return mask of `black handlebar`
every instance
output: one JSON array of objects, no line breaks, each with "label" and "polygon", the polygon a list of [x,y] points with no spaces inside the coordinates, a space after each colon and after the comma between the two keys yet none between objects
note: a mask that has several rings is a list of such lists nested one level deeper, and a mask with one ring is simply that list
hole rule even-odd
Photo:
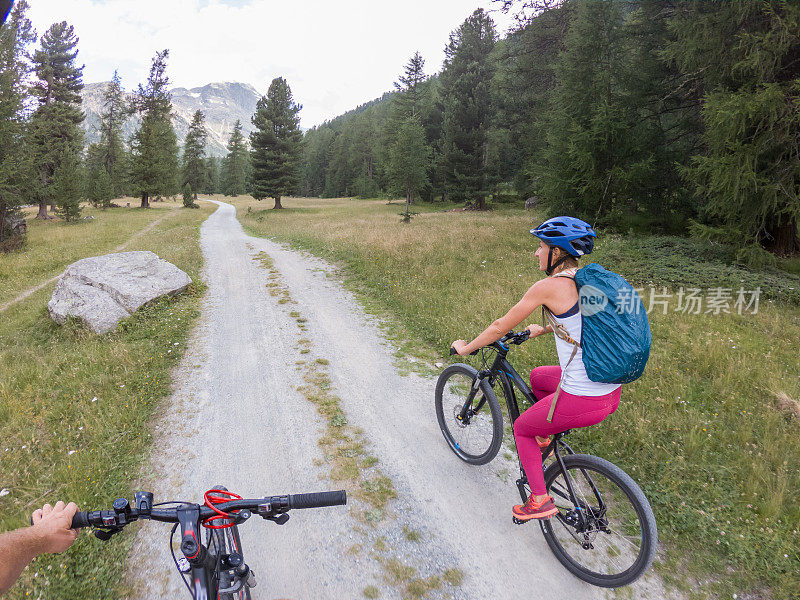
[{"label": "black handlebar", "polygon": [[[319,508],[347,504],[346,490],[338,490],[303,494],[274,496],[255,499],[234,500],[216,505],[219,510],[226,512],[241,510],[249,510],[265,518],[281,514],[293,509]],[[80,511],[73,516],[71,528],[76,529],[91,526],[101,528],[120,528],[141,518],[170,523],[178,523],[177,510],[182,506],[193,506],[190,502],[181,505],[165,509],[154,508],[140,511],[132,507],[122,510]],[[206,506],[199,505],[200,520],[219,514]]]},{"label": "black handlebar", "polygon": [[[510,331],[497,341],[489,345],[492,346],[499,343],[509,342],[513,344],[518,345],[526,341],[530,338],[530,332],[526,329],[518,333]],[[451,347],[450,350],[450,356],[457,354],[455,348]],[[476,355],[479,349],[470,353],[470,355]]]},{"label": "black handlebar", "polygon": [[340,505],[344,505],[347,503],[345,490],[331,491],[313,493],[289,495],[289,509],[300,509],[324,507]]}]

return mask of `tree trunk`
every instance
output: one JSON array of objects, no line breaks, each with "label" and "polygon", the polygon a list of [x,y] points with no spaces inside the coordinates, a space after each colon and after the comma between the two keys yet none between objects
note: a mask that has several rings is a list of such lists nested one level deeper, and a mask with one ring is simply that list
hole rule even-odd
[{"label": "tree trunk", "polygon": [[795,216],[790,218],[783,216],[771,219],[768,223],[762,239],[762,243],[765,248],[774,254],[781,256],[789,256],[796,255],[800,250],[800,239],[798,236],[798,221]]},{"label": "tree trunk", "polygon": [[0,202],[0,243],[4,240],[5,221],[7,209],[5,202]]},{"label": "tree trunk", "polygon": [[274,209],[282,209],[283,207],[281,204],[281,198],[280,196],[274,196],[275,204],[273,208]]},{"label": "tree trunk", "polygon": [[142,192],[140,208],[149,208],[149,196],[148,192]]},{"label": "tree trunk", "polygon": [[47,200],[39,200],[39,207],[36,219],[49,219],[47,211]]},{"label": "tree trunk", "polygon": [[194,195],[194,200],[196,201],[198,198],[197,192],[195,192]]},{"label": "tree trunk", "polygon": [[407,189],[406,197],[406,201],[405,214],[402,222],[410,222],[410,216],[409,212],[410,206],[413,200],[413,192],[409,189]]}]

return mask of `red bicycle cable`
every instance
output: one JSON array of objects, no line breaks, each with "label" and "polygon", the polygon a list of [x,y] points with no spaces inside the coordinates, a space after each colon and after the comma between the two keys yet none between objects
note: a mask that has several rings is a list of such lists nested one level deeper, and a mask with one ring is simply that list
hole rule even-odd
[{"label": "red bicycle cable", "polygon": [[[205,505],[213,510],[217,514],[209,517],[203,520],[202,525],[209,529],[221,529],[228,528],[233,526],[233,515],[218,508],[214,505],[225,503],[234,500],[242,500],[241,496],[226,490],[214,489],[210,489],[204,493],[204,499]],[[225,519],[229,522],[221,525],[212,524],[212,521]],[[235,514],[240,511],[234,511]]]}]

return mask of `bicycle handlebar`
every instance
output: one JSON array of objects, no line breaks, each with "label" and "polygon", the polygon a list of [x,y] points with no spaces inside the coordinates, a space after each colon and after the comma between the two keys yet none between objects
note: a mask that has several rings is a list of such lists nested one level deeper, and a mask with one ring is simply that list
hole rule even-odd
[{"label": "bicycle handlebar", "polygon": [[[511,330],[496,342],[488,346],[491,346],[498,343],[509,342],[513,344],[518,345],[524,342],[530,338],[530,332],[526,329],[518,333]],[[452,346],[450,349],[450,356],[457,354],[456,350]],[[470,353],[470,355],[476,355],[479,349]]]},{"label": "bicycle handlebar", "polygon": [[[339,490],[304,494],[271,496],[257,499],[234,500],[216,505],[219,510],[226,512],[241,510],[249,510],[265,518],[287,512],[292,509],[318,508],[347,504],[346,490]],[[80,511],[74,515],[71,526],[75,529],[91,526],[96,527],[122,527],[141,518],[170,523],[178,523],[177,512],[179,508],[199,506],[191,503],[184,503],[173,508],[164,509],[154,508],[142,511],[129,507],[125,510]],[[204,505],[199,505],[200,521],[219,514],[219,513]]]}]

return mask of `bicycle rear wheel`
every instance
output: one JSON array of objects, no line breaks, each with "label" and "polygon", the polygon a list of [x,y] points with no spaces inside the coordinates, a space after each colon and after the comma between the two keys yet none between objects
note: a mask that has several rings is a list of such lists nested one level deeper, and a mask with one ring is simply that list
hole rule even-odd
[{"label": "bicycle rear wheel", "polygon": [[577,506],[572,502],[565,477],[557,461],[545,470],[545,483],[559,510],[557,515],[540,523],[547,544],[562,564],[577,577],[593,585],[612,588],[628,585],[640,577],[652,564],[657,549],[657,529],[654,515],[648,501],[639,487],[625,472],[605,459],[585,454],[575,454],[562,457],[577,500]]},{"label": "bicycle rear wheel", "polygon": [[477,377],[477,371],[467,364],[459,363],[447,367],[438,378],[435,394],[435,403],[437,418],[442,432],[448,444],[456,455],[467,463],[478,465],[486,464],[497,455],[502,441],[503,433],[502,413],[496,396],[487,380],[481,380],[478,389],[469,400],[470,393]]}]

